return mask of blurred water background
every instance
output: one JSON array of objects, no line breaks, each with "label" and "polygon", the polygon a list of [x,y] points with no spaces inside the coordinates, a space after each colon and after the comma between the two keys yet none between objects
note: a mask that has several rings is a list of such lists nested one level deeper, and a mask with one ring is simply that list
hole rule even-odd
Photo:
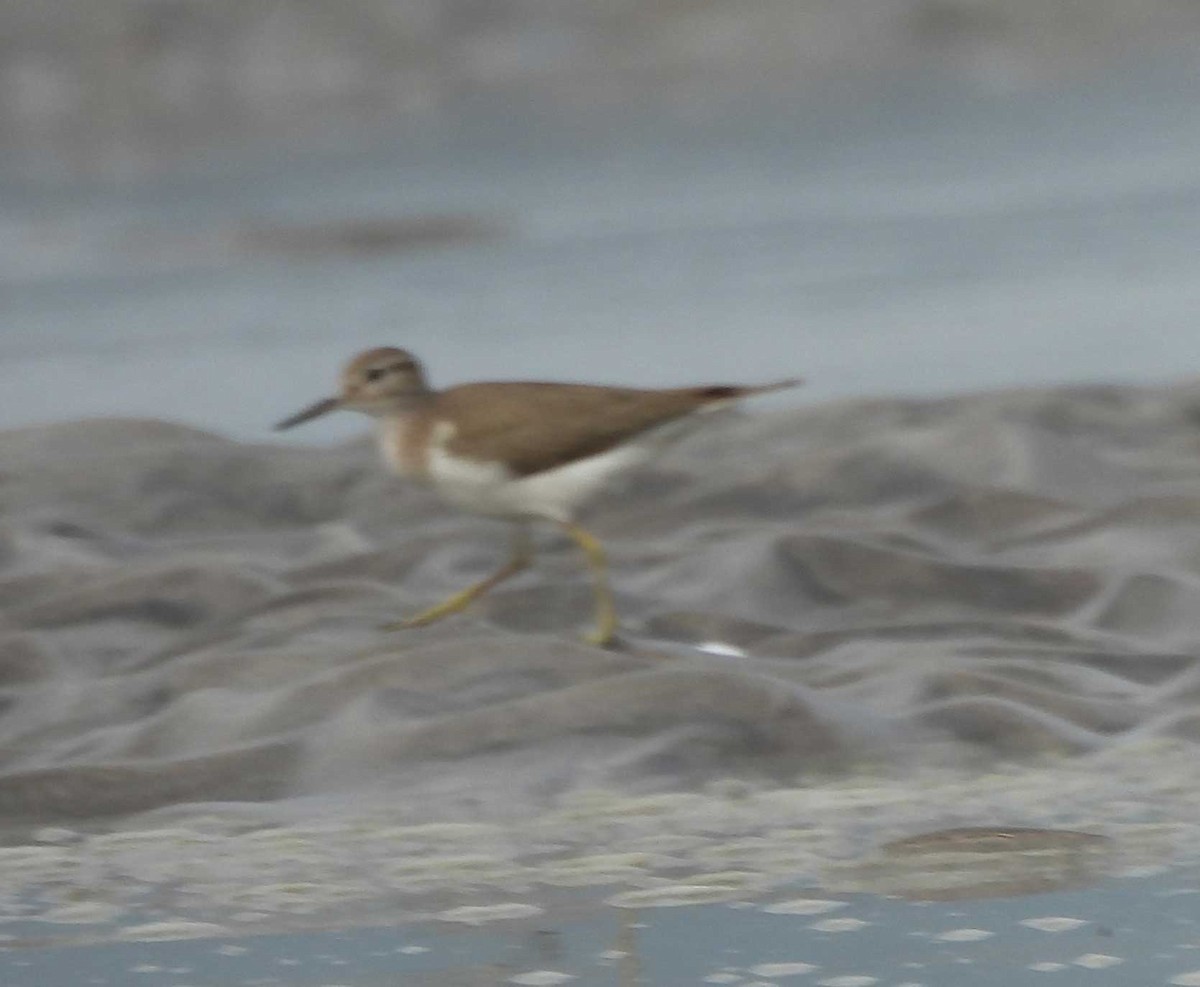
[{"label": "blurred water background", "polygon": [[[1191,373],[1195,360],[1188,323],[1200,290],[1200,80],[1195,57],[1200,11],[1195,5],[943,0],[819,3],[359,0],[353,3],[202,3],[191,0],[59,2],[0,6],[0,426],[112,414],[164,417],[251,438],[303,397],[326,392],[336,364],[363,345],[404,344],[426,358],[436,381],[537,376],[652,384],[801,372],[812,382],[806,397],[950,391],[1057,381],[1151,379]],[[348,433],[361,424],[334,420],[301,436],[306,441]]]}]

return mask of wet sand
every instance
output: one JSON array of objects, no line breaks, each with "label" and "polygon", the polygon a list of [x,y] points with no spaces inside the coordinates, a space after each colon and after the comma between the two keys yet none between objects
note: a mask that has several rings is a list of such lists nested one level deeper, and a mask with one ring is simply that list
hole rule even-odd
[{"label": "wet sand", "polygon": [[949,826],[1049,826],[1107,839],[1102,874],[1195,863],[1200,845],[1200,772],[1195,755],[1200,638],[1200,386],[1159,388],[1097,387],[847,403],[722,419],[598,502],[588,522],[609,546],[623,624],[619,647],[604,651],[577,642],[590,608],[586,575],[570,547],[546,536],[538,567],[462,616],[425,630],[388,634],[377,629],[487,571],[505,549],[502,525],[460,516],[383,474],[366,442],[321,449],[246,444],[164,422],[97,420],[0,432],[0,677],[5,701],[0,786],[8,921],[97,922],[112,937],[131,923],[203,923],[214,936],[534,902],[545,889],[571,887],[707,901],[793,884],[871,891],[847,870],[890,841]]}]

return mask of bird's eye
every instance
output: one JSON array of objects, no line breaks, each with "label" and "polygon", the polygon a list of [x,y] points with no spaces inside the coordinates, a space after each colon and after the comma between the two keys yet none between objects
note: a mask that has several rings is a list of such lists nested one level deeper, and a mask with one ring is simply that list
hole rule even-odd
[{"label": "bird's eye", "polygon": [[367,370],[364,375],[367,381],[372,382],[379,380],[387,373],[387,369],[375,367]]}]

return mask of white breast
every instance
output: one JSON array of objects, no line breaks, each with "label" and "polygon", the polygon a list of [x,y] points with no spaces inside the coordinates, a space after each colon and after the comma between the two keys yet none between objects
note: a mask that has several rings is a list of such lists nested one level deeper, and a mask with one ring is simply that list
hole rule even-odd
[{"label": "white breast", "polygon": [[456,431],[450,422],[439,422],[432,430],[428,463],[429,480],[446,499],[472,512],[505,517],[538,517],[561,521],[571,520],[581,506],[615,476],[645,461],[696,427],[713,410],[710,406],[686,417],[647,431],[634,440],[614,447],[604,452],[526,477],[516,477],[503,465],[454,456],[446,448]]},{"label": "white breast", "polygon": [[626,443],[600,454],[583,459],[512,482],[510,496],[529,509],[523,512],[562,521],[570,520],[578,509],[614,477],[646,460],[650,454],[649,447]]},{"label": "white breast", "polygon": [[449,454],[445,445],[453,435],[453,426],[441,422],[434,430],[428,463],[430,480],[438,491],[450,501],[472,512],[507,517],[539,517],[562,521],[571,519],[580,506],[595,493],[612,477],[646,459],[650,450],[642,445],[628,444],[530,476],[516,478],[504,465],[467,459]]}]

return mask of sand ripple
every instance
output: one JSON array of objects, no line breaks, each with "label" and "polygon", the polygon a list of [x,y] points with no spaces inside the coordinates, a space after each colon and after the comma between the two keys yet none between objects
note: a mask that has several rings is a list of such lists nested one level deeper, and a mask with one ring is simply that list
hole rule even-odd
[{"label": "sand ripple", "polygon": [[627,637],[618,651],[595,650],[573,639],[588,612],[587,586],[570,547],[546,538],[539,570],[479,604],[470,615],[418,632],[384,634],[377,627],[482,573],[503,550],[503,531],[482,520],[459,517],[380,473],[365,443],[326,450],[249,446],[163,422],[95,421],[0,432],[0,811],[32,821],[124,814],[185,802],[271,800],[386,787],[413,794],[412,817],[462,810],[517,812],[587,788],[686,789],[731,776],[794,783],[854,770],[863,760],[937,758],[977,764],[1038,756],[1069,757],[1200,735],[1200,388],[1154,390],[1095,388],[942,400],[856,403],[720,422],[597,506],[592,523],[610,546]]}]

